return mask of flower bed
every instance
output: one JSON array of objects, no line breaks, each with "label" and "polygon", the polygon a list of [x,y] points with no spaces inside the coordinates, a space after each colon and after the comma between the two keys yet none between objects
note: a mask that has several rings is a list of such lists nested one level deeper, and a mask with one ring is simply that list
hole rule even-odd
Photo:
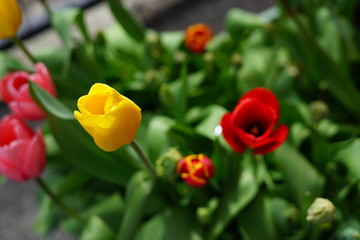
[{"label": "flower bed", "polygon": [[[359,236],[359,212],[358,208],[360,165],[359,130],[360,113],[358,106],[360,95],[356,67],[360,57],[357,44],[358,32],[352,24],[355,1],[345,3],[305,1],[301,4],[283,0],[269,12],[257,15],[238,9],[231,9],[225,18],[225,31],[215,35],[207,24],[195,24],[182,31],[160,33],[144,28],[123,7],[120,0],[107,2],[119,24],[92,37],[87,32],[80,9],[69,9],[52,13],[52,24],[63,40],[63,48],[31,54],[15,36],[19,19],[5,19],[7,32],[0,32],[0,37],[11,37],[35,63],[42,62],[35,73],[7,55],[1,55],[6,61],[2,72],[7,72],[0,85],[1,95],[14,112],[12,116],[3,118],[0,125],[3,134],[0,140],[0,172],[9,179],[19,181],[35,179],[44,192],[41,198],[37,230],[44,235],[60,225],[81,239],[181,239],[349,239]],[[39,129],[34,133],[26,127],[22,119],[37,119],[44,116],[37,111],[47,116],[42,138]],[[31,143],[41,152],[46,144],[49,175],[46,179],[40,177],[45,162],[42,155],[35,152],[26,154]],[[70,32],[72,25],[79,27],[83,35],[83,41],[75,41]],[[57,95],[52,87],[52,81],[56,87]],[[38,75],[47,76],[38,81]],[[10,9],[17,6],[4,4]]]}]

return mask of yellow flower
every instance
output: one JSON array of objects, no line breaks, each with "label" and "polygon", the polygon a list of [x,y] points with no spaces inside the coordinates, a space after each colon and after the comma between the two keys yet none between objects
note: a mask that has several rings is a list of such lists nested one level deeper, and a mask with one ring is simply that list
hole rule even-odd
[{"label": "yellow flower", "polygon": [[95,142],[98,147],[105,151],[113,151],[133,141],[142,118],[141,109],[132,101],[119,93],[114,89],[105,84],[96,83],[91,88],[88,94],[79,98],[78,103],[78,107],[79,111],[74,111],[74,116],[89,134],[93,137]]},{"label": "yellow flower", "polygon": [[0,39],[8,38],[16,36],[16,34],[21,23],[22,17],[18,4],[16,0],[0,0]]}]

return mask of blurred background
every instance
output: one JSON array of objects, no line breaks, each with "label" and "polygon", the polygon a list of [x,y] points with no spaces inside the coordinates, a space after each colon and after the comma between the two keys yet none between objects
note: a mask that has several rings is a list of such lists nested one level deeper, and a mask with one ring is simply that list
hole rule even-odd
[{"label": "blurred background", "polygon": [[[235,7],[241,8],[253,12],[260,12],[265,10],[274,5],[275,0],[159,0],[122,0],[125,4],[136,17],[148,27],[158,31],[173,30],[183,30],[189,25],[199,22],[203,22],[212,26],[215,32],[221,31],[225,14],[230,8]],[[36,200],[37,196],[37,188],[34,182],[20,183],[8,182],[0,184],[0,240],[71,240],[75,238],[60,230],[53,233],[49,236],[40,236],[35,233],[33,229],[33,224],[36,218],[37,210]],[[26,44],[30,50],[52,47],[60,44],[58,37],[54,31],[49,28],[49,21],[46,12],[38,0],[19,0],[23,14],[23,23],[18,36],[26,40]],[[85,14],[85,20],[90,32],[94,34],[98,31],[111,25],[114,21],[105,1],[97,0],[48,0],[50,7],[55,10],[71,6],[76,6],[86,9]],[[22,61],[27,61],[21,52],[17,49],[13,47],[10,41],[0,40],[0,51],[6,51],[15,56]],[[5,105],[0,102],[0,117],[7,113]]]}]

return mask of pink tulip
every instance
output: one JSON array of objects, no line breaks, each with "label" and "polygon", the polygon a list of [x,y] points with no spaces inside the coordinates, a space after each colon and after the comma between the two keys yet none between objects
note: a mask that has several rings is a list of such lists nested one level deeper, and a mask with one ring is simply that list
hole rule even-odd
[{"label": "pink tulip", "polygon": [[46,163],[46,153],[45,146],[40,129],[35,132],[30,128],[18,117],[14,115],[8,115],[1,119],[0,124],[0,175],[3,175],[9,179],[16,181],[24,181],[38,177],[42,172]]},{"label": "pink tulip", "polygon": [[41,108],[36,105],[31,96],[29,90],[29,86],[28,82],[32,81],[36,83],[41,87],[52,95],[56,97],[56,91],[50,75],[46,67],[43,63],[37,63],[35,66],[36,73],[32,74],[24,71],[20,71],[9,73],[5,75],[0,83],[0,95],[2,96],[2,100],[8,104],[10,108],[14,113],[22,118],[30,120],[39,120],[45,117],[45,115]]}]

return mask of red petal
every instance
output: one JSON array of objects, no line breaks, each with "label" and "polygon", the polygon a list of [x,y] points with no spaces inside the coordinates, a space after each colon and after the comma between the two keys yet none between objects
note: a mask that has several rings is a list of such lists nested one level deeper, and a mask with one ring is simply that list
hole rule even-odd
[{"label": "red petal", "polygon": [[[267,143],[269,138],[272,133],[274,125],[278,119],[278,116],[273,108],[257,99],[252,98],[248,98],[243,100],[236,108],[234,111],[231,125],[236,126],[235,131],[238,138],[246,145],[251,148],[254,148]],[[258,126],[261,128],[262,134],[258,136],[254,136],[254,135],[248,132],[247,128],[252,126]]]},{"label": "red petal", "polygon": [[224,137],[228,144],[232,147],[234,151],[242,153],[245,151],[246,146],[240,139],[236,134],[235,128],[237,128],[235,126],[231,125],[232,119],[231,121],[232,116],[232,113],[226,113],[222,118],[220,124],[222,126],[223,132],[222,132]]},{"label": "red petal", "polygon": [[269,90],[262,87],[258,87],[254,89],[253,89],[246,93],[240,98],[239,103],[245,99],[250,98],[254,98],[259,100],[268,105],[269,105],[274,108],[278,116],[279,114],[279,104],[277,99],[275,95]]},{"label": "red petal", "polygon": [[273,133],[272,141],[269,143],[260,147],[254,149],[254,154],[265,154],[273,151],[277,148],[286,140],[288,133],[288,128],[286,125],[282,124],[278,126]]}]

